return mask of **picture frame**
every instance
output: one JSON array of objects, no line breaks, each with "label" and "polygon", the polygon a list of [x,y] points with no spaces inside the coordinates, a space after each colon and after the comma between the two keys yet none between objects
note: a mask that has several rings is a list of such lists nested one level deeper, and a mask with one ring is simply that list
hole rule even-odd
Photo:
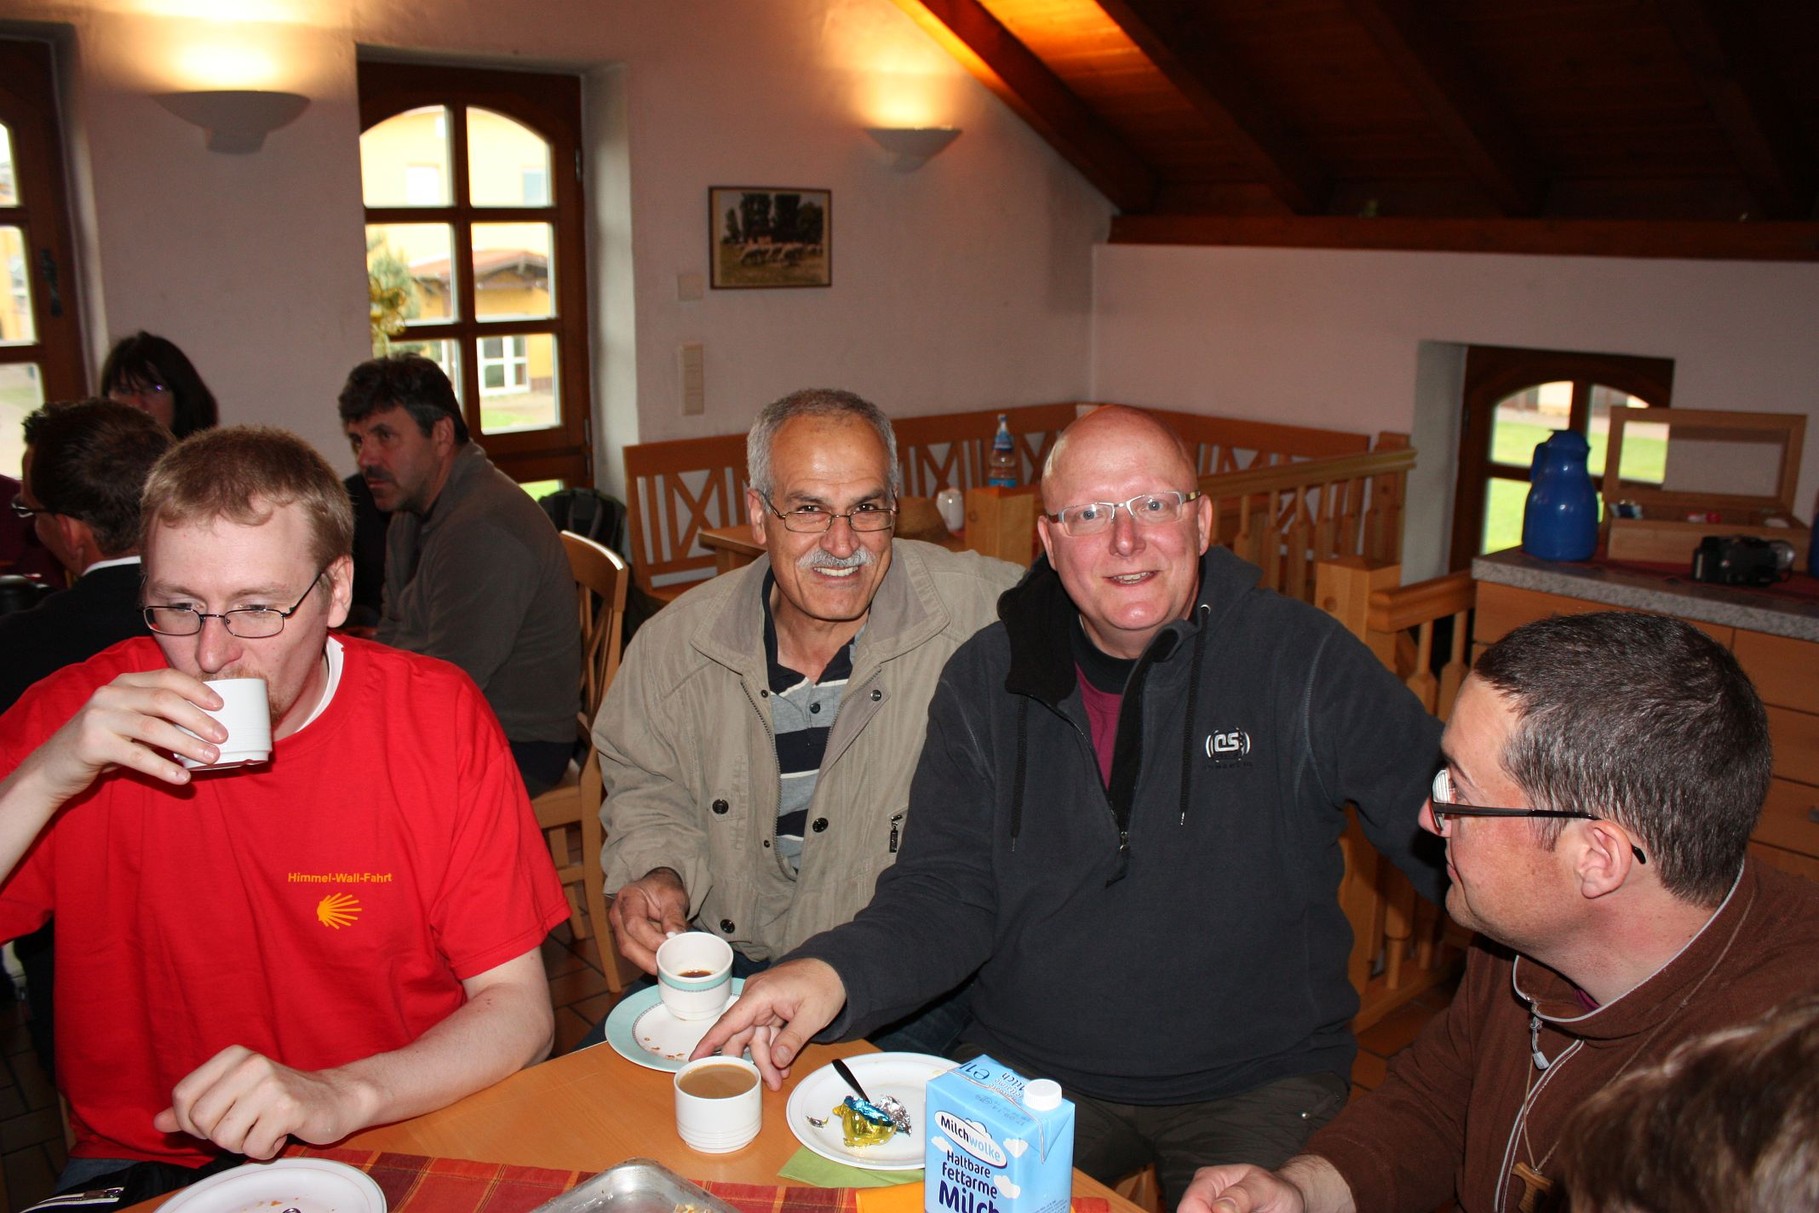
[{"label": "picture frame", "polygon": [[710,282],[713,289],[771,289],[831,286],[831,190],[823,189],[769,187],[718,186],[709,188]]}]

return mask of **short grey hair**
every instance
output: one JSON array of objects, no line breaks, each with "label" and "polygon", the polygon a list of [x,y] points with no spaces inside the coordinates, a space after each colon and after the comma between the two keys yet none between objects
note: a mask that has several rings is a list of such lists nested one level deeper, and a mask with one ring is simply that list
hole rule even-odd
[{"label": "short grey hair", "polygon": [[852,392],[835,389],[805,389],[790,394],[766,406],[759,414],[748,433],[747,450],[748,482],[754,490],[769,497],[773,490],[771,458],[775,435],[785,422],[798,417],[840,417],[862,422],[872,427],[886,448],[888,463],[888,487],[893,500],[901,496],[902,478],[895,435],[889,417],[876,406]]}]

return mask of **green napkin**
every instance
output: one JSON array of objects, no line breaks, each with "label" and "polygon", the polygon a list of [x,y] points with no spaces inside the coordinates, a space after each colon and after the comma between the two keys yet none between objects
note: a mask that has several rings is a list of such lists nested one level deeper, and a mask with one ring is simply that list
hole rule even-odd
[{"label": "green napkin", "polygon": [[779,1170],[779,1176],[811,1186],[827,1188],[870,1188],[922,1182],[925,1173],[920,1169],[909,1171],[875,1171],[850,1166],[829,1160],[804,1147],[799,1149]]}]

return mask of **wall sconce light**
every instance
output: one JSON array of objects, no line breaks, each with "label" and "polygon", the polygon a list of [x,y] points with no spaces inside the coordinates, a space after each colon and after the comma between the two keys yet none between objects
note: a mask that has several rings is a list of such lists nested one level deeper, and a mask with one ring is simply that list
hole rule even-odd
[{"label": "wall sconce light", "polygon": [[900,172],[914,171],[950,145],[962,133],[960,129],[951,127],[922,127],[918,128],[866,128],[869,135],[893,157],[893,167]]},{"label": "wall sconce light", "polygon": [[260,150],[268,133],[293,121],[305,111],[310,103],[308,98],[294,93],[251,90],[210,90],[161,94],[155,98],[168,112],[206,131],[208,150],[228,154],[246,154]]}]

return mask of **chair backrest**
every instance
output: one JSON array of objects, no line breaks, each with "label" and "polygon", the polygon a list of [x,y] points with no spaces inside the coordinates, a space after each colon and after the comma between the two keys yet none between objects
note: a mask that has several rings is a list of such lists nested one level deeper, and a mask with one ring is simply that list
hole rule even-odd
[{"label": "chair backrest", "polygon": [[738,434],[636,444],[624,447],[629,545],[639,585],[645,590],[666,598],[715,573],[715,555],[696,542],[700,531],[734,525],[744,517],[746,434]]},{"label": "chair backrest", "polygon": [[591,723],[620,663],[623,625],[630,577],[626,562],[609,547],[566,530],[560,534],[577,588],[578,623],[582,640],[581,704],[587,721]]}]

